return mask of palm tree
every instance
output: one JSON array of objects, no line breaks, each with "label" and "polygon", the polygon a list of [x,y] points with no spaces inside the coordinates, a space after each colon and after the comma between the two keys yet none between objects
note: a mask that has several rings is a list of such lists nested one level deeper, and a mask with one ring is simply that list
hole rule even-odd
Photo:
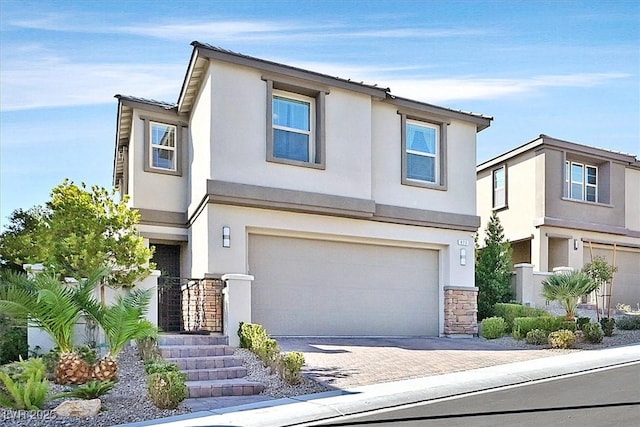
[{"label": "palm tree", "polygon": [[573,320],[575,317],[577,306],[580,298],[594,291],[598,286],[598,284],[582,272],[575,271],[568,273],[561,273],[550,276],[542,283],[542,290],[541,295],[548,301],[559,301],[560,305],[565,309],[567,320]]},{"label": "palm tree", "polygon": [[0,312],[15,318],[25,320],[48,333],[51,337],[60,351],[60,356],[55,374],[56,382],[63,384],[82,384],[88,381],[90,376],[89,365],[74,351],[73,342],[73,335],[74,327],[82,315],[82,307],[77,303],[91,293],[102,278],[103,272],[99,272],[91,278],[83,280],[76,284],[68,284],[60,282],[52,275],[44,273],[31,278],[21,273],[9,272],[3,272],[0,276]]},{"label": "palm tree", "polygon": [[97,303],[92,297],[82,302],[85,309],[97,322],[103,329],[109,350],[108,354],[96,363],[92,368],[92,376],[101,381],[111,381],[116,379],[118,370],[117,357],[124,347],[129,341],[149,337],[157,337],[158,329],[154,324],[145,318],[151,298],[151,289],[144,290],[134,289],[124,296],[119,296],[114,304],[108,305]]}]

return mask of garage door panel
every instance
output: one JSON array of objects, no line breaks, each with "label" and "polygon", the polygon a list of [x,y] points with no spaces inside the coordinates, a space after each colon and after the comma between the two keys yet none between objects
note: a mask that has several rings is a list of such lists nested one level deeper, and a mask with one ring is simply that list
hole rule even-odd
[{"label": "garage door panel", "polygon": [[252,287],[252,321],[263,324],[273,335],[438,335],[438,251],[428,250],[269,236],[249,235],[249,258],[250,272],[256,277]]}]

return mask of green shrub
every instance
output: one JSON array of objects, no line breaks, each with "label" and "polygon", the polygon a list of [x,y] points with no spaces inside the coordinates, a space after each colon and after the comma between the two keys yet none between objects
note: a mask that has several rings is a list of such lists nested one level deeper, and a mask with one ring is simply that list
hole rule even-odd
[{"label": "green shrub", "polygon": [[503,336],[505,331],[505,320],[500,317],[490,317],[482,320],[481,324],[482,336],[487,339],[494,339],[499,338]]},{"label": "green shrub", "polygon": [[540,329],[533,329],[527,333],[525,339],[528,344],[538,345],[542,345],[548,343],[548,332],[544,330]]},{"label": "green shrub", "polygon": [[578,317],[576,322],[576,326],[578,330],[582,330],[583,326],[590,323],[591,319],[588,317]]},{"label": "green shrub", "polygon": [[281,378],[289,384],[293,385],[299,383],[301,378],[301,369],[305,362],[304,355],[299,352],[291,352],[281,356],[278,360],[278,370]]},{"label": "green shrub", "polygon": [[87,345],[82,345],[74,347],[74,352],[77,354],[86,362],[91,366],[95,364],[98,359],[97,351],[95,347],[91,347]]},{"label": "green shrub", "polygon": [[604,335],[608,337],[612,336],[613,334],[616,323],[616,320],[613,318],[603,318],[600,320],[600,324],[602,328]]},{"label": "green shrub", "polygon": [[33,358],[26,360],[21,360],[12,364],[14,368],[6,368],[11,371],[11,375],[5,371],[5,369],[0,370],[0,380],[4,386],[0,390],[0,406],[7,407],[18,410],[37,410],[43,408],[47,398],[50,384],[46,378],[46,368],[44,362],[39,358]]},{"label": "green shrub", "polygon": [[147,374],[151,374],[165,372],[179,372],[180,370],[177,364],[160,361],[149,361],[144,364],[144,369]]},{"label": "green shrub", "polygon": [[494,308],[496,317],[502,317],[505,321],[505,332],[511,333],[513,330],[514,319],[518,317],[531,317],[552,316],[547,311],[533,307],[511,303],[497,303]]},{"label": "green shrub", "polygon": [[246,348],[258,356],[265,366],[269,366],[273,368],[280,351],[277,341],[269,337],[266,331],[262,325],[242,322],[241,321],[238,333],[240,340],[240,347]]},{"label": "green shrub", "polygon": [[268,337],[266,331],[262,325],[249,323],[245,322],[240,322],[238,333],[240,340],[240,348],[246,348],[252,350],[260,342],[264,340]]},{"label": "green shrub", "polygon": [[88,400],[98,398],[108,393],[115,386],[115,382],[111,381],[98,381],[94,380],[79,386],[72,387],[72,390],[55,396],[56,398],[61,397],[70,397]]},{"label": "green shrub", "polygon": [[601,326],[597,323],[588,323],[582,326],[582,330],[584,337],[585,341],[592,343],[598,343],[602,342],[604,334]]},{"label": "green shrub", "polygon": [[552,348],[556,348],[567,349],[573,347],[576,341],[576,337],[573,331],[562,329],[557,331],[549,333],[548,340]]},{"label": "green shrub", "polygon": [[567,323],[564,316],[552,317],[554,316],[543,316],[539,317],[523,317],[514,319],[514,325],[512,335],[515,339],[521,339],[525,338],[528,332],[534,329],[541,329],[549,332],[553,332],[563,328],[563,326],[575,329],[575,323],[571,326]]},{"label": "green shrub", "polygon": [[20,357],[25,358],[28,356],[27,332],[25,325],[19,325],[14,321],[4,316],[0,315],[0,365],[6,364],[20,359]]},{"label": "green shrub", "polygon": [[616,327],[621,330],[636,330],[640,329],[640,315],[626,315],[616,319]]},{"label": "green shrub", "polygon": [[150,374],[147,379],[147,385],[149,396],[155,406],[161,409],[175,409],[187,397],[187,388],[185,383],[186,375],[181,372],[166,371]]}]

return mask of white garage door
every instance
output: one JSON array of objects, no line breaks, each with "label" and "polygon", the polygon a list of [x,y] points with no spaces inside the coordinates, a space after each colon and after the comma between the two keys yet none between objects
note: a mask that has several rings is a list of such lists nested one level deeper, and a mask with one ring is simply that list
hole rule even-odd
[{"label": "white garage door", "polygon": [[438,336],[438,251],[430,250],[257,235],[249,235],[249,269],[255,280],[252,285],[252,322],[261,324],[273,335],[339,336],[349,335],[362,336]]}]

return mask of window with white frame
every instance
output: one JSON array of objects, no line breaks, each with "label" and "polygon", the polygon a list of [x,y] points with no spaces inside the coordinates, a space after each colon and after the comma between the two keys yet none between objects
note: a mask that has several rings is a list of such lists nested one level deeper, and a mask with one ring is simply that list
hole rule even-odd
[{"label": "window with white frame", "polygon": [[507,167],[503,166],[499,168],[492,171],[492,175],[493,187],[493,208],[501,208],[507,206],[506,199],[506,168]]},{"label": "window with white frame", "polygon": [[307,96],[286,92],[274,90],[272,102],[273,157],[277,158],[303,162],[311,162],[315,157],[316,140],[315,135],[315,99]]},{"label": "window with white frame", "polygon": [[565,161],[565,179],[566,193],[569,198],[575,200],[579,200],[591,202],[598,202],[598,169],[596,166],[570,161]]},{"label": "window with white frame", "polygon": [[439,184],[439,173],[440,164],[439,160],[440,152],[440,126],[420,121],[407,119],[405,127],[405,154],[404,177],[406,180],[432,184]]},{"label": "window with white frame", "polygon": [[149,126],[150,139],[149,162],[150,167],[154,169],[158,169],[170,171],[177,171],[177,149],[176,140],[177,126],[150,121]]}]

